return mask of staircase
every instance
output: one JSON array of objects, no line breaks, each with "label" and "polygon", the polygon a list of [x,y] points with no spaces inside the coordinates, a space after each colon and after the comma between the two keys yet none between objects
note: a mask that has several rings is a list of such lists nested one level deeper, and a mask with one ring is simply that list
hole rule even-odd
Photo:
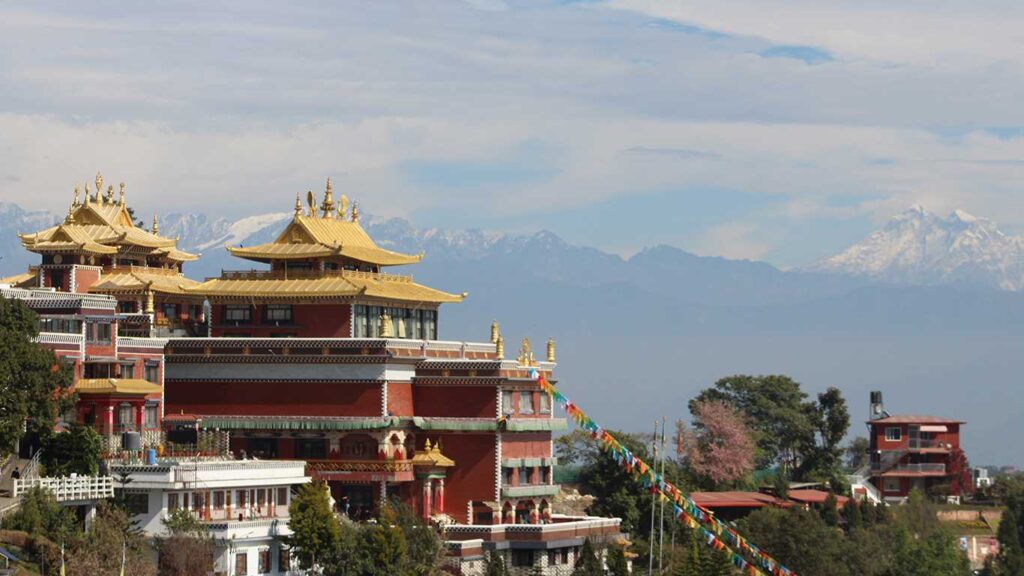
[{"label": "staircase", "polygon": [[865,493],[866,500],[873,504],[880,504],[884,503],[883,497],[879,490],[870,481],[871,470],[869,466],[864,466],[856,471],[852,474],[846,477],[850,485],[852,494],[855,495],[858,489],[862,489]]},{"label": "staircase", "polygon": [[34,458],[30,460],[19,458],[16,453],[7,458],[0,469],[0,518],[17,508],[19,504],[19,499],[14,496],[14,481],[10,476],[16,467],[24,479],[27,471],[37,470],[38,459]]}]

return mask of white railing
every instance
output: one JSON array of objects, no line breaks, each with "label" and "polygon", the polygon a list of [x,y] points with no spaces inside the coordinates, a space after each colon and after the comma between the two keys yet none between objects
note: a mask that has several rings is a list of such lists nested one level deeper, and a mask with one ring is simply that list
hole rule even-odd
[{"label": "white railing", "polygon": [[35,339],[36,342],[42,344],[68,344],[77,346],[81,346],[84,342],[84,337],[82,334],[72,333],[40,332]]},{"label": "white railing", "polygon": [[162,351],[167,343],[168,339],[164,338],[152,338],[132,337],[118,336],[118,348],[150,348],[157,349]]},{"label": "white railing", "polygon": [[41,488],[52,493],[58,502],[94,500],[112,498],[114,494],[113,478],[108,476],[80,476],[76,477],[50,477],[27,479],[19,479],[14,482],[13,496],[17,498],[23,496],[25,492],[33,488]]}]

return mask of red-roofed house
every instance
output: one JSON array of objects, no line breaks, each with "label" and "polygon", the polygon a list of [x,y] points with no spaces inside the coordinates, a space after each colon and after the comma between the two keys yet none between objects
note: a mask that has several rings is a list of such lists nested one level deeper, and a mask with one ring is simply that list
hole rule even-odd
[{"label": "red-roofed house", "polygon": [[903,501],[914,488],[926,492],[933,486],[950,484],[956,470],[951,466],[953,454],[960,450],[960,428],[965,422],[949,418],[915,415],[888,415],[881,406],[881,393],[872,393],[872,419],[867,422],[870,432],[870,481],[879,490],[886,501]]},{"label": "red-roofed house", "polygon": [[[794,490],[792,489],[787,491],[787,498],[791,501],[806,506],[822,506],[830,493],[825,491],[812,489],[800,489]],[[843,507],[850,498],[840,495],[836,495],[836,507]]]}]

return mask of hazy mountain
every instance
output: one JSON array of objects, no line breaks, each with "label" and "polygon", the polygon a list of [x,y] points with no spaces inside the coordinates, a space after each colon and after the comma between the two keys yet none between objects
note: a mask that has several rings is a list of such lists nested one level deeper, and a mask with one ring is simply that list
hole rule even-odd
[{"label": "hazy mountain", "polygon": [[[1024,292],[991,289],[1000,283],[970,286],[955,274],[934,276],[936,283],[947,277],[952,286],[897,286],[898,276],[782,271],[764,263],[700,257],[669,246],[650,247],[627,259],[592,248],[570,245],[551,232],[514,235],[475,230],[421,229],[402,219],[378,220],[364,216],[365,227],[380,244],[396,250],[426,254],[423,263],[394,270],[415,275],[417,281],[452,292],[470,292],[464,303],[444,306],[440,321],[441,338],[486,340],[492,318],[500,320],[510,356],[526,334],[539,346],[549,335],[558,341],[559,377],[564,391],[604,424],[631,430],[646,429],[654,418],[685,418],[687,400],[722,376],[735,373],[786,373],[800,380],[811,393],[837,385],[850,403],[852,434],[862,434],[869,390],[883,389],[890,412],[930,413],[966,419],[965,446],[973,463],[1024,463],[1024,447],[1002,440],[1024,434],[1024,414],[1019,401],[1019,375],[1024,372]],[[212,219],[200,214],[163,216],[160,232],[181,238],[181,247],[204,254],[200,261],[186,264],[186,274],[195,279],[218,274],[221,269],[241,269],[261,266],[230,257],[223,244],[247,246],[270,240],[281,231],[291,212],[232,220]],[[862,249],[863,261],[882,260],[883,248],[901,226],[934,228],[918,246],[932,256],[939,245],[960,254],[979,254],[979,271],[989,271],[998,230],[960,214],[961,222],[907,214],[901,218],[918,224],[891,224],[880,233],[877,252]],[[14,232],[40,229],[57,218],[7,207],[0,211],[0,274],[14,273],[36,258],[21,251]],[[967,275],[966,262],[952,269]],[[950,259],[923,259],[919,261],[948,263]],[[894,256],[887,262],[914,262]]]},{"label": "hazy mountain", "polygon": [[45,210],[27,211],[16,205],[11,203],[0,202],[0,277],[25,271],[29,265],[37,263],[38,256],[25,251],[22,246],[17,234],[35,232],[52,226],[60,220],[57,216]]},{"label": "hazy mountain", "polygon": [[993,221],[957,210],[944,219],[916,206],[894,218],[884,227],[843,252],[809,267],[808,271],[837,273],[865,277],[878,281],[903,284],[982,286],[1014,291],[1024,289],[1024,238],[1009,236],[1001,232]]}]

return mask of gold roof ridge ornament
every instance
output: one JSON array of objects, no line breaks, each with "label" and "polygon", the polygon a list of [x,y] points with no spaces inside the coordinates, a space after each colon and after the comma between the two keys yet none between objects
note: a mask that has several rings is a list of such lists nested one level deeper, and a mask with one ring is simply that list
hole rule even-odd
[{"label": "gold roof ridge ornament", "polygon": [[500,335],[500,325],[496,319],[492,321],[490,332],[490,339],[491,343],[497,343],[498,338]]},{"label": "gold roof ridge ornament", "polygon": [[126,202],[126,184],[122,181],[119,185],[119,205],[125,206]]},{"label": "gold roof ridge ornament", "polygon": [[550,363],[556,362],[556,344],[553,338],[549,337],[547,344],[547,350],[546,361]]},{"label": "gold roof ridge ornament", "polygon": [[300,197],[300,193],[296,192],[296,196],[294,209],[296,217],[301,216],[302,212],[302,206]]},{"label": "gold roof ridge ornament", "polygon": [[159,231],[158,216],[154,213],[152,226],[151,233],[155,235],[158,235]]},{"label": "gold roof ridge ornament", "polygon": [[104,198],[104,204],[113,204],[113,195],[114,193],[112,185],[109,185],[106,194]]},{"label": "gold roof ridge ornament", "polygon": [[80,185],[76,183],[74,190],[74,197],[72,205],[74,207],[79,205]]},{"label": "gold roof ridge ornament", "polygon": [[340,200],[337,211],[337,216],[336,216],[338,220],[344,221],[347,215],[349,201],[346,195],[342,193]]},{"label": "gold roof ridge ornament", "polygon": [[351,221],[354,223],[359,223],[359,210],[357,202],[353,202],[351,217]]},{"label": "gold roof ridge ornament", "polygon": [[330,177],[328,177],[326,183],[325,193],[323,202],[321,207],[322,218],[330,218],[334,211],[334,203]]},{"label": "gold roof ridge ornament", "polygon": [[380,338],[393,338],[395,337],[393,329],[392,321],[390,316],[386,311],[380,317],[381,321],[381,325]]},{"label": "gold roof ridge ornament", "polygon": [[315,203],[315,196],[311,190],[307,192],[307,196],[308,214],[310,218],[315,217],[317,213]]},{"label": "gold roof ridge ornament", "polygon": [[530,342],[528,337],[524,337],[521,343],[521,346],[517,360],[520,365],[529,366],[535,366],[536,364],[535,358],[530,346]]},{"label": "gold roof ridge ornament", "polygon": [[87,206],[91,203],[90,191],[88,182],[86,182],[84,188],[84,201],[82,205]]},{"label": "gold roof ridge ornament", "polygon": [[100,171],[98,171],[95,180],[96,192],[98,201],[101,201],[100,195],[102,194],[103,186],[103,177]]}]

